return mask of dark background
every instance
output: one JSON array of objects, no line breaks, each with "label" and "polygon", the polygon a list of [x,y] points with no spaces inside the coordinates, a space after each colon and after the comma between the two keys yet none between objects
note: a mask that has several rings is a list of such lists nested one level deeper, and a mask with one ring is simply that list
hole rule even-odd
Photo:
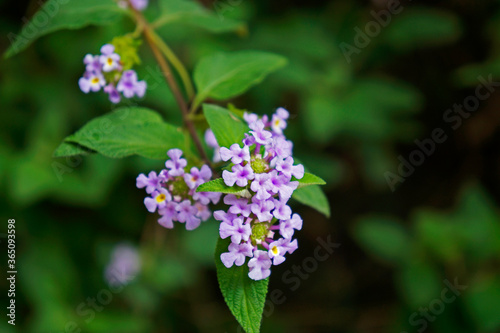
[{"label": "dark background", "polygon": [[[281,105],[292,113],[286,133],[294,142],[294,153],[313,172],[324,178],[331,209],[330,219],[299,203],[292,208],[304,218],[304,227],[297,235],[300,247],[285,263],[273,269],[269,290],[280,290],[283,296],[266,305],[261,332],[500,332],[500,217],[497,206],[500,195],[500,92],[496,90],[454,130],[444,116],[448,109],[474,95],[480,76],[500,81],[500,9],[498,1],[424,1],[402,2],[403,9],[347,62],[340,48],[343,42],[355,47],[356,27],[363,31],[373,17],[369,12],[387,9],[387,1],[225,1],[229,8],[222,14],[220,4],[205,0],[203,4],[223,17],[236,17],[248,22],[248,31],[213,35],[189,26],[170,26],[159,31],[191,71],[198,58],[218,50],[258,49],[271,51],[287,57],[290,64],[232,103],[260,114],[270,114]],[[212,220],[193,232],[163,229],[143,207],[143,192],[135,187],[136,174],[162,168],[163,162],[136,158],[117,160],[96,156],[58,160],[51,155],[61,141],[88,121],[114,108],[102,94],[84,95],[76,84],[84,69],[81,60],[117,35],[134,30],[129,22],[116,26],[87,28],[75,31],[63,31],[41,38],[21,54],[0,62],[0,202],[3,233],[7,228],[7,219],[16,219],[18,281],[16,294],[17,316],[14,331],[4,315],[0,323],[1,332],[71,332],[71,321],[83,332],[236,332],[238,326],[224,303],[216,279],[212,255],[219,226]],[[139,248],[144,264],[138,277],[94,315],[78,316],[76,309],[107,288],[103,273],[113,247],[125,241]],[[140,48],[144,65],[138,74],[148,78],[149,91],[140,103],[162,113],[167,121],[180,125],[180,116],[146,46]],[[0,1],[0,52],[9,47],[8,33],[16,33],[41,5],[36,1]],[[386,180],[387,171],[396,175],[401,161],[419,149],[414,141],[430,139],[435,128],[441,128],[448,137],[392,191]],[[294,266],[311,261],[319,238],[341,244],[330,256],[305,275],[294,273]],[[442,300],[443,290],[455,280],[468,288],[448,304]],[[8,301],[6,279],[0,279],[2,308]],[[431,306],[429,318],[422,315]]]}]

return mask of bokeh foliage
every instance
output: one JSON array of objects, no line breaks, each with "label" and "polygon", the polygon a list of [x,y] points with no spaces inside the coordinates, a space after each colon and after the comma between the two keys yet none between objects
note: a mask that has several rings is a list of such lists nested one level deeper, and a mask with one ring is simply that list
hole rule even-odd
[{"label": "bokeh foliage", "polygon": [[[480,103],[480,107],[430,156],[393,194],[383,174],[397,170],[400,154],[406,158],[416,147],[413,140],[428,137],[434,128],[443,127],[443,112],[473,93],[480,75],[500,80],[499,27],[500,8],[496,1],[452,1],[403,3],[404,9],[348,63],[339,46],[343,42],[353,44],[356,26],[363,30],[367,22],[374,20],[369,11],[385,9],[386,1],[269,2],[221,1],[203,3],[214,13],[194,12],[190,3],[164,0],[152,3],[175,15],[164,17],[159,32],[193,73],[199,58],[221,51],[261,50],[283,55],[289,62],[243,96],[230,101],[238,107],[265,114],[282,105],[293,113],[286,133],[294,142],[295,155],[314,173],[326,180],[331,212],[329,219],[310,209],[296,205],[305,222],[299,236],[300,250],[272,273],[269,290],[284,290],[286,302],[265,308],[262,332],[386,332],[417,331],[408,318],[440,297],[446,281],[457,280],[468,288],[427,326],[428,332],[497,332],[500,328],[500,217],[497,205],[500,199],[499,106],[498,92]],[[83,95],[76,84],[83,70],[82,60],[85,53],[96,53],[101,45],[134,29],[126,19],[114,18],[114,24],[74,31],[61,31],[39,39],[20,54],[0,62],[0,124],[0,175],[2,220],[17,219],[18,266],[18,332],[64,332],[72,321],[84,332],[208,332],[237,331],[218,289],[213,262],[218,226],[212,220],[194,232],[164,230],[144,211],[142,193],[134,187],[137,173],[160,168],[163,162],[134,156],[119,160],[96,155],[65,158],[52,157],[60,142],[90,120],[115,109],[102,94]],[[144,261],[141,275],[92,318],[77,314],[77,307],[107,287],[102,274],[113,246],[124,241],[140,246]],[[161,112],[168,123],[182,124],[173,98],[147,48],[141,47],[142,66],[138,74],[147,80],[149,88],[145,98],[137,103]],[[319,237],[330,235],[342,246],[296,289],[280,277],[314,252]],[[36,1],[0,2],[0,51],[9,48],[9,33],[18,33],[25,17],[30,18],[39,6]],[[1,332],[16,332],[2,319]],[[210,95],[216,99],[229,97],[221,93]]]}]

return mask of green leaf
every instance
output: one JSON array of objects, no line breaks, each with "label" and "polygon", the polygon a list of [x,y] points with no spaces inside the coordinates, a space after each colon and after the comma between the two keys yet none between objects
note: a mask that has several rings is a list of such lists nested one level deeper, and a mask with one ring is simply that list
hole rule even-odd
[{"label": "green leaf", "polygon": [[159,114],[146,108],[134,107],[128,108],[124,107],[105,115],[92,120],[74,134],[66,138],[64,143],[55,151],[60,156],[67,156],[62,154],[63,152],[74,153],[74,151],[65,148],[66,143],[74,143],[98,152],[107,157],[118,158],[124,157],[135,154],[145,157],[155,159],[165,159],[167,150],[174,148],[181,148],[185,146],[186,139],[184,134],[177,128],[164,122]]},{"label": "green leaf", "polygon": [[357,241],[369,252],[391,263],[403,263],[407,258],[411,251],[411,240],[408,234],[398,222],[387,218],[372,217],[361,219],[355,227],[354,232]]},{"label": "green leaf", "polygon": [[244,330],[248,333],[259,333],[261,322],[268,286],[269,278],[258,281],[254,281],[248,277],[249,268],[246,264],[238,267],[234,265],[230,268],[226,268],[221,261],[220,256],[223,253],[228,251],[229,239],[224,240],[219,239],[217,245],[215,257],[219,285],[225,300],[230,310]]},{"label": "green leaf", "polygon": [[235,186],[231,187],[227,186],[222,178],[219,178],[202,184],[197,188],[196,192],[216,192],[230,194],[234,194],[244,196],[244,194],[249,192],[245,189],[235,185]]},{"label": "green leaf", "polygon": [[311,208],[315,209],[323,214],[327,217],[330,217],[330,208],[329,203],[327,198],[321,189],[318,185],[313,185],[297,189],[293,193],[292,198],[301,203],[311,207]]},{"label": "green leaf", "polygon": [[194,71],[194,79],[198,93],[194,101],[196,107],[202,103],[206,98],[211,98],[219,100],[228,99],[239,95],[260,82],[270,73],[284,66],[287,62],[284,57],[272,53],[257,51],[240,51],[229,53],[217,53],[203,58],[197,65]]},{"label": "green leaf", "polygon": [[500,317],[498,314],[498,310],[500,306],[500,280],[498,277],[490,276],[485,276],[472,281],[470,290],[466,291],[464,296],[466,306],[472,318],[478,327],[478,331],[485,332],[497,332],[500,328]]},{"label": "green leaf", "polygon": [[[397,284],[400,291],[409,306],[416,309],[424,305],[428,304],[439,296],[443,287],[442,282],[442,278],[430,262],[412,258],[403,264],[403,266],[397,277]],[[387,238],[387,243],[391,242],[391,240]]]},{"label": "green leaf", "polygon": [[62,142],[53,154],[53,157],[66,157],[80,155],[88,155],[92,153],[94,153],[94,151],[77,144],[69,142]]},{"label": "green leaf", "polygon": [[249,131],[249,129],[246,123],[228,110],[219,106],[208,104],[203,104],[203,110],[205,117],[217,140],[218,144],[222,147],[229,147],[235,143],[241,144],[243,139],[245,138],[244,134]]},{"label": "green leaf", "polygon": [[56,0],[48,0],[33,17],[31,21],[25,25],[19,35],[12,33],[8,35],[11,45],[9,49],[5,52],[5,57],[10,57],[20,52],[25,49],[38,38],[53,32],[64,29],[78,29],[90,25],[103,25],[112,24],[128,12],[119,7],[115,1],[111,0],[68,0],[64,1]]},{"label": "green leaf", "polygon": [[195,1],[185,0],[161,0],[160,3],[161,11],[161,15],[153,24],[153,26],[158,27],[174,23],[179,24],[189,25],[207,30],[214,33],[218,33],[238,30],[239,29],[244,29],[245,25],[244,23],[239,21],[221,16],[206,9],[199,3]]},{"label": "green leaf", "polygon": [[[326,183],[324,180],[317,176],[306,172],[303,177],[299,181],[298,179],[299,184],[298,188],[302,188],[307,186],[316,185],[325,185]],[[292,180],[296,180],[295,178]]]}]

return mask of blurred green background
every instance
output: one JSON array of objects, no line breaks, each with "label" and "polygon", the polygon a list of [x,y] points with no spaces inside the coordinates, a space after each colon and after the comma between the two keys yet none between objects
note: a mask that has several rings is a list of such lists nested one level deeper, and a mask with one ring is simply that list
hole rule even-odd
[{"label": "blurred green background", "polygon": [[[290,59],[287,67],[273,74],[242,97],[232,101],[237,107],[268,115],[281,105],[292,113],[286,134],[295,142],[294,153],[311,171],[327,180],[326,192],[331,206],[331,219],[297,203],[293,208],[304,218],[304,227],[297,235],[300,247],[287,261],[273,270],[269,291],[280,290],[283,296],[265,307],[262,332],[500,332],[500,134],[500,94],[493,86],[491,96],[481,100],[478,109],[452,122],[444,119],[447,110],[475,95],[480,75],[500,81],[500,2],[491,0],[479,1],[457,0],[403,2],[385,27],[371,31],[366,43],[346,59],[340,45],[356,47],[357,33],[376,21],[370,11],[388,10],[388,1],[291,1],[203,0],[222,22],[232,17],[247,22],[245,30],[214,34],[189,24],[167,26],[159,32],[191,70],[199,58],[218,50],[258,49],[278,53]],[[56,160],[51,155],[62,139],[96,116],[109,112],[113,107],[104,94],[83,94],[76,84],[84,69],[82,59],[86,53],[97,53],[101,45],[134,28],[129,21],[106,27],[90,27],[75,31],[61,31],[40,39],[21,54],[0,62],[0,182],[1,232],[7,231],[7,219],[16,218],[18,275],[16,295],[17,312],[16,327],[9,326],[5,315],[0,322],[0,332],[238,332],[237,324],[224,303],[217,283],[212,255],[219,226],[210,220],[194,232],[162,229],[143,206],[144,192],[135,188],[136,174],[162,168],[162,162],[136,158],[116,160],[95,155]],[[114,245],[125,242],[138,247],[143,258],[141,274],[91,317],[78,315],[78,308],[108,289],[103,273]],[[139,103],[161,112],[169,123],[182,124],[172,97],[146,46],[141,48],[143,63],[138,75],[148,81],[149,91]],[[0,1],[0,52],[9,46],[8,33],[18,33],[25,18],[31,17],[43,1]],[[442,128],[448,140],[435,144],[435,152],[392,190],[386,179],[388,171],[397,176],[401,158],[407,160],[418,147],[414,141],[429,139],[436,128]],[[310,261],[318,244],[318,237],[341,244],[328,258],[301,278],[293,269]],[[8,304],[6,279],[0,279],[2,308]],[[448,285],[456,282],[468,288],[453,294]],[[6,272],[6,243],[2,237],[2,267]]]}]

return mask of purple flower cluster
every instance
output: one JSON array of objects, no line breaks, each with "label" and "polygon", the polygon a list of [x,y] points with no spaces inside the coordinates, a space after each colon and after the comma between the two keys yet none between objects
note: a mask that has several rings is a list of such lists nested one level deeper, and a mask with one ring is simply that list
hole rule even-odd
[{"label": "purple flower cluster", "polygon": [[85,93],[101,91],[101,89],[110,96],[109,98],[112,103],[120,103],[122,93],[125,98],[131,98],[135,96],[142,98],[146,90],[146,81],[138,81],[137,73],[133,70],[128,70],[124,71],[119,54],[115,53],[115,47],[111,44],[105,44],[101,49],[101,55],[95,55],[87,54],[83,61],[86,66],[86,71],[79,80],[79,87]]},{"label": "purple flower cluster", "polygon": [[269,277],[271,265],[280,265],[285,259],[285,254],[294,252],[298,247],[297,240],[292,240],[294,231],[302,229],[302,218],[297,214],[293,214],[287,203],[299,184],[297,180],[304,176],[304,168],[301,164],[295,165],[292,155],[292,144],[283,134],[289,114],[287,110],[279,108],[270,120],[266,115],[260,118],[255,114],[246,113],[244,117],[251,130],[242,142],[243,147],[236,143],[227,148],[220,147],[220,159],[232,162],[231,170],[224,170],[222,176],[226,185],[241,187],[241,191],[236,194],[229,194],[224,197],[224,203],[230,206],[227,212],[223,211],[214,211],[214,217],[221,222],[219,230],[222,239],[230,237],[231,243],[228,248],[229,252],[221,254],[221,260],[226,267],[243,265],[248,257],[249,277],[255,281]]},{"label": "purple flower cluster", "polygon": [[169,229],[174,227],[174,221],[186,224],[186,229],[191,230],[195,229],[200,225],[201,221],[206,221],[211,216],[211,212],[207,205],[211,202],[215,204],[219,201],[221,194],[212,192],[196,192],[198,186],[210,180],[212,176],[212,171],[207,165],[203,165],[200,169],[192,167],[189,172],[184,171],[187,165],[187,160],[182,157],[183,152],[179,149],[171,149],[167,153],[170,159],[165,162],[165,168],[158,174],[152,170],[148,176],[141,174],[137,177],[136,184],[137,188],[145,188],[146,192],[150,195],[144,199],[144,203],[148,211],[153,213],[157,210],[160,215],[159,224]]}]

